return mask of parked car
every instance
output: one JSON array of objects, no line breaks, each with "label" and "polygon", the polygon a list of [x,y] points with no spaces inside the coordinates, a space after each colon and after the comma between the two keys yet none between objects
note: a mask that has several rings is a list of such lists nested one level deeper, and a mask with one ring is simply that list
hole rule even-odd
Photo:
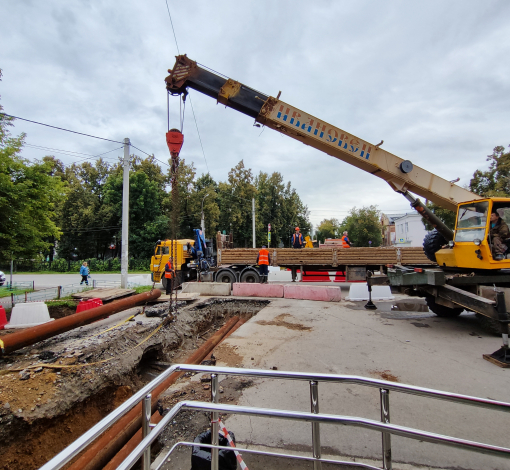
[{"label": "parked car", "polygon": [[3,286],[6,281],[6,277],[4,273],[1,270],[0,273],[0,286]]}]

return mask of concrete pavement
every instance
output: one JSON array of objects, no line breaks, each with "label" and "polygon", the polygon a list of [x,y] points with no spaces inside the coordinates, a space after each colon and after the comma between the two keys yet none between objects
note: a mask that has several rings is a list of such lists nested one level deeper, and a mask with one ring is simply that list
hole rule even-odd
[{"label": "concrete pavement", "polygon": [[[452,392],[510,402],[510,369],[502,369],[484,360],[482,354],[491,353],[500,347],[501,340],[484,332],[472,314],[465,313],[454,319],[442,319],[428,312],[391,311],[391,303],[378,305],[387,307],[373,312],[359,308],[366,302],[356,303],[351,302],[331,303],[273,298],[271,303],[221,344],[215,353],[220,365],[293,371],[358,375],[393,380],[403,383]],[[508,447],[508,417],[504,413],[390,392],[391,423],[471,440]],[[225,422],[227,429],[234,431],[239,442],[244,445],[275,450],[311,451],[311,424],[253,417],[229,416]],[[497,470],[510,469],[509,460],[392,436],[393,461],[417,466],[444,468]],[[380,421],[379,389],[348,385],[319,383],[320,412],[370,418]],[[305,382],[256,380],[252,386],[244,390],[239,403],[243,405],[303,411],[310,411],[309,384]],[[323,455],[370,459],[381,463],[381,436],[379,432],[330,425],[320,427]],[[250,467],[250,458],[247,454],[246,461]]]}]

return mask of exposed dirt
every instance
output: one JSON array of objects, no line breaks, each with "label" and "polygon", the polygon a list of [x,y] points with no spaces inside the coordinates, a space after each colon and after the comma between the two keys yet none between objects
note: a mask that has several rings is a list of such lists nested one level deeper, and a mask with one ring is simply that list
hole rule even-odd
[{"label": "exposed dirt", "polygon": [[228,367],[240,367],[243,360],[243,356],[239,355],[237,351],[237,347],[222,343],[217,346],[214,353],[217,359],[223,363]]},{"label": "exposed dirt", "polygon": [[380,370],[372,370],[368,372],[371,373],[369,374],[380,379],[394,382],[398,382],[400,381],[398,377],[394,375],[388,370],[378,371]]},{"label": "exposed dirt", "polygon": [[[270,302],[266,301],[240,301],[233,299],[211,299],[193,306],[180,309],[176,315],[165,316],[165,307],[156,307],[156,317],[139,316],[129,323],[122,320],[140,311],[140,307],[128,310],[111,319],[109,324],[100,321],[54,337],[0,358],[0,373],[10,371],[0,376],[0,452],[4,458],[0,462],[0,470],[28,470],[38,468],[111,411],[161,371],[161,364],[180,361],[185,358],[235,314],[249,318]],[[191,386],[207,395],[205,383]],[[202,422],[198,419],[196,427],[202,428]]]},{"label": "exposed dirt", "polygon": [[312,327],[308,327],[298,323],[291,323],[284,320],[284,318],[292,316],[289,314],[285,313],[277,316],[274,320],[270,321],[265,321],[263,320],[255,322],[261,325],[276,326],[281,326],[293,330],[307,331],[312,330]]}]

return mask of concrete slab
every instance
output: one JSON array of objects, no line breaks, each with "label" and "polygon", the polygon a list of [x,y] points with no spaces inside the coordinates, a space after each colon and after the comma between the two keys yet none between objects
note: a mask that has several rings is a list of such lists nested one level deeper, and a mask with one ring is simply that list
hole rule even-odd
[{"label": "concrete slab", "polygon": [[113,288],[96,288],[94,289],[77,293],[72,295],[73,298],[82,299],[89,299],[98,298],[102,300],[103,302],[124,297],[134,294],[135,290],[131,289]]},{"label": "concrete slab", "polygon": [[[357,301],[361,301],[368,300],[369,297],[368,286],[366,283],[354,283],[350,286],[348,298],[347,296],[345,300]],[[372,300],[392,300],[395,298],[391,292],[390,286],[372,286]]]},{"label": "concrete slab", "polygon": [[204,296],[231,296],[231,283],[201,282],[186,282],[182,284],[182,293],[197,293]]},{"label": "concrete slab", "polygon": [[26,328],[43,324],[55,319],[50,317],[47,305],[43,302],[31,302],[29,303],[20,303],[15,305],[12,309],[10,321],[4,328],[7,329]]},{"label": "concrete slab", "polygon": [[282,270],[278,267],[269,267],[268,281],[271,282],[291,282],[292,280],[292,275],[291,271]]},{"label": "concrete slab", "polygon": [[[180,301],[192,302],[200,297],[200,293],[183,293],[181,292],[177,294],[177,300]],[[154,302],[168,302],[170,296],[165,294],[163,294]]]},{"label": "concrete slab", "polygon": [[[219,364],[269,370],[276,367],[280,371],[291,371],[359,375],[507,402],[510,401],[510,373],[484,360],[482,355],[497,349],[501,340],[484,332],[473,314],[464,313],[454,319],[440,318],[428,312],[406,311],[391,311],[391,302],[379,302],[377,311],[367,311],[350,302],[332,303],[275,298],[271,303],[227,338],[214,352]],[[504,413],[394,392],[390,392],[391,423],[490,444],[508,447],[508,417]],[[509,460],[403,438],[392,436],[393,468],[451,468],[497,470],[510,469]],[[311,453],[311,427],[309,423],[290,422],[276,419],[230,415],[225,421],[226,428],[234,432],[240,445],[258,448]],[[378,389],[349,384],[332,384],[323,382],[318,384],[320,412],[380,420],[380,401]],[[309,383],[296,381],[255,379],[250,387],[244,389],[239,404],[244,406],[305,411],[310,411]],[[324,455],[354,460],[369,459],[381,465],[381,433],[344,426],[321,426],[321,441]],[[294,463],[299,470],[312,467]],[[245,455],[248,466],[252,463]]]},{"label": "concrete slab", "polygon": [[236,296],[245,297],[260,297],[279,298],[283,298],[284,294],[284,285],[280,284],[265,284],[243,283],[234,283],[233,288],[232,295]]},{"label": "concrete slab", "polygon": [[284,298],[293,299],[313,300],[317,301],[336,302],[340,301],[342,297],[340,288],[332,286],[308,286],[299,284],[297,285],[284,285]]}]

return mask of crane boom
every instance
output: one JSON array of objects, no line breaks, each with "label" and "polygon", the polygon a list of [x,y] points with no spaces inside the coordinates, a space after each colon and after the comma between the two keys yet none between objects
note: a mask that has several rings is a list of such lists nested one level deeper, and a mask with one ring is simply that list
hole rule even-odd
[{"label": "crane boom", "polygon": [[479,196],[461,187],[380,148],[380,144],[374,145],[296,108],[276,98],[261,93],[234,80],[222,76],[199,65],[184,55],[176,56],[176,62],[173,69],[169,71],[170,75],[165,79],[168,91],[173,94],[184,94],[188,87],[192,88],[216,99],[220,103],[254,118],[258,122],[264,125],[385,180],[396,191],[405,194],[409,191],[425,198],[444,208],[455,211],[459,203],[479,199]]}]

